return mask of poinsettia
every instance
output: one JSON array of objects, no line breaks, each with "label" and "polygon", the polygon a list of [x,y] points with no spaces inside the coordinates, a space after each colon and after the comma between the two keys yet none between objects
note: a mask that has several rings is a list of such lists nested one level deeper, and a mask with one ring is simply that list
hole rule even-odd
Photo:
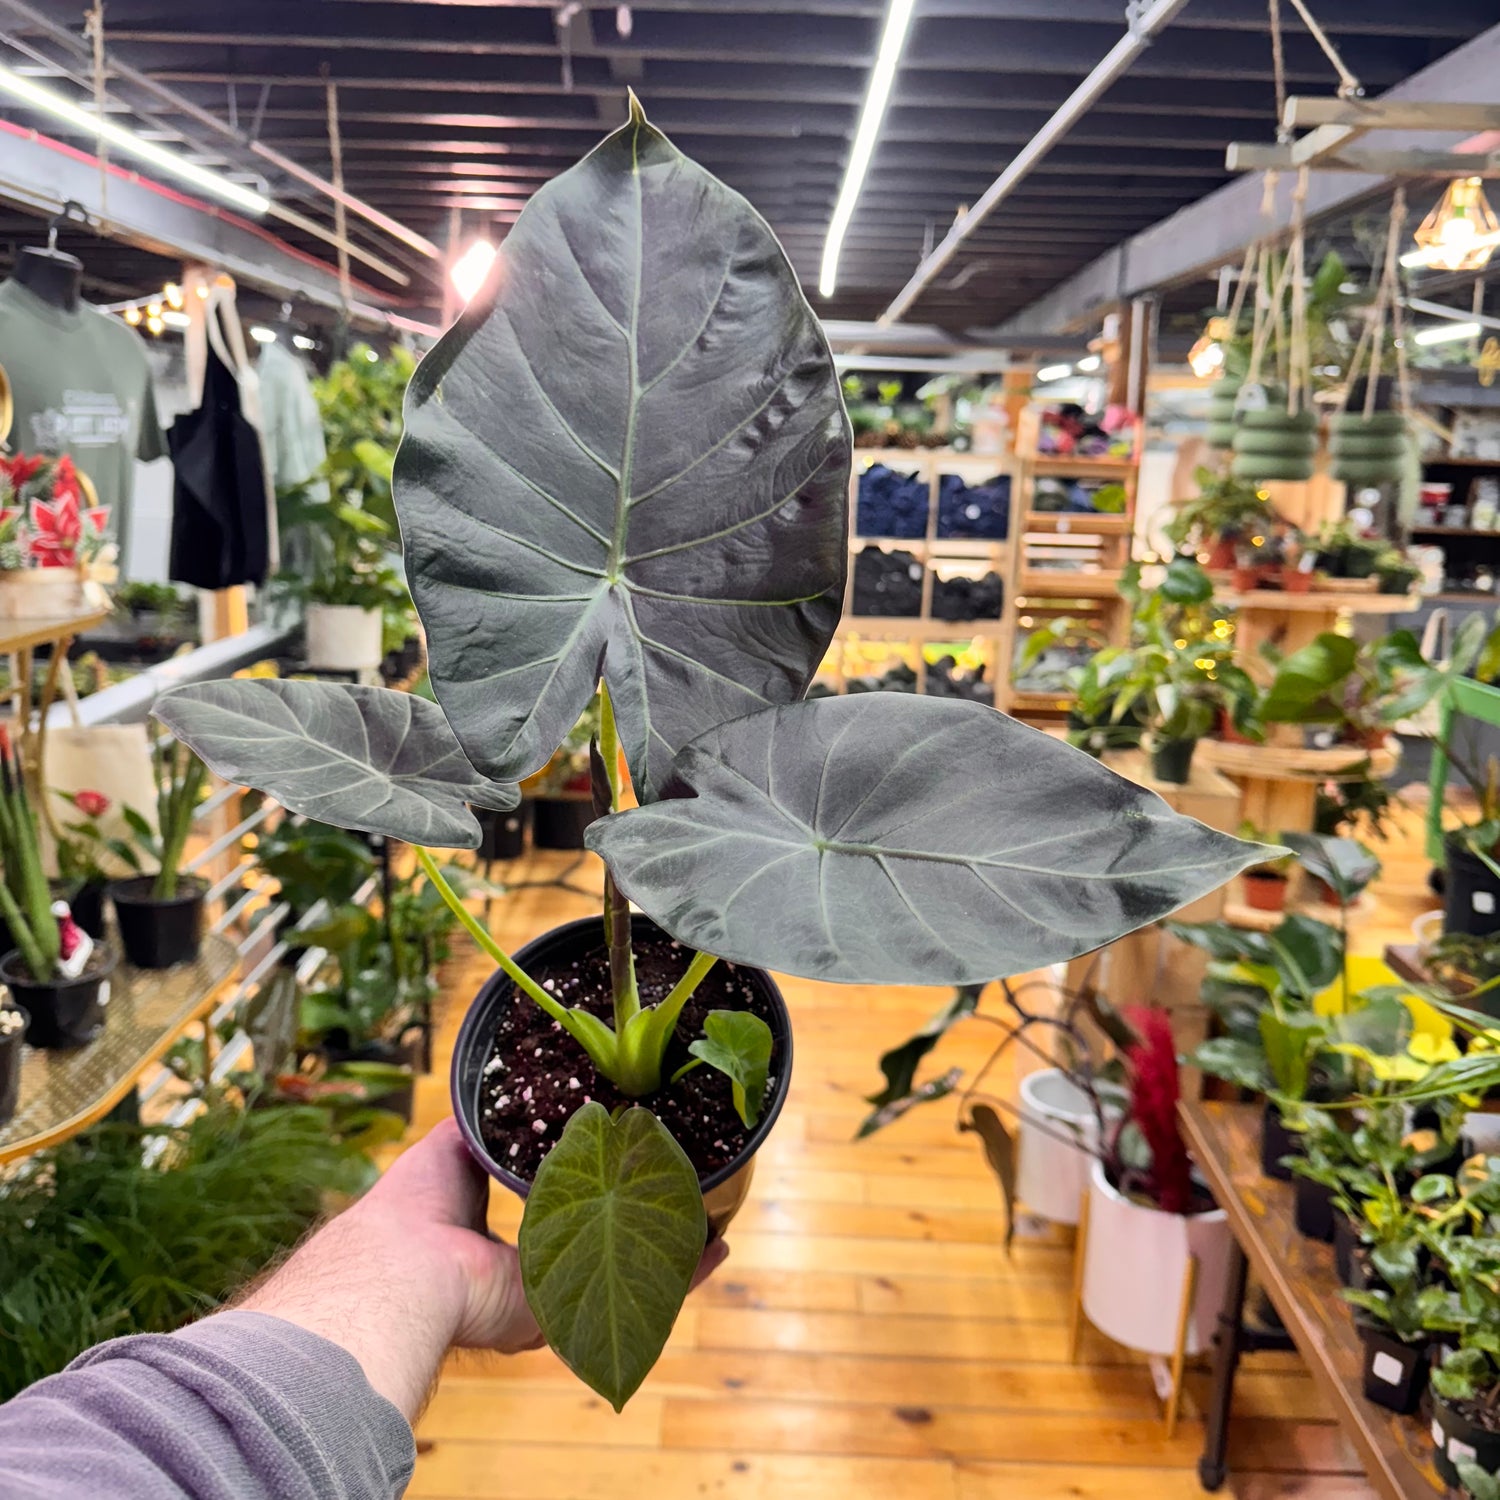
[{"label": "poinsettia", "polygon": [[17,490],[37,474],[47,462],[46,457],[17,454],[9,457],[0,457],[0,471],[12,487]]},{"label": "poinsettia", "polygon": [[31,531],[30,552],[39,567],[76,567],[84,542],[103,538],[108,521],[109,507],[80,508],[80,490],[70,467],[70,477],[67,482],[54,484],[52,501],[34,500],[31,507],[30,522]]}]

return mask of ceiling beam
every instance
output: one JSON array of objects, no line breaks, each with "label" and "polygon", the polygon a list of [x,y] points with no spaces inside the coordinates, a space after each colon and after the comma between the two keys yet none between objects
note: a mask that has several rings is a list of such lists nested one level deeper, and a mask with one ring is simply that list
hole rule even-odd
[{"label": "ceiling beam", "polygon": [[[1239,262],[1247,245],[1269,229],[1283,229],[1290,223],[1292,182],[1283,176],[1268,225],[1260,215],[1264,182],[1260,177],[1241,177],[1127,240],[1012,316],[1003,326],[1010,330],[1070,328],[1089,321],[1119,301]],[[1493,96],[1500,73],[1500,25],[1495,25],[1392,89],[1381,99],[1393,101],[1436,101]],[[1350,206],[1378,192],[1387,182],[1380,175],[1312,174],[1306,210],[1311,221]],[[1396,149],[1434,147],[1450,149],[1461,145],[1469,133],[1446,132],[1447,139],[1432,140],[1432,132],[1392,132],[1386,143]]]}]

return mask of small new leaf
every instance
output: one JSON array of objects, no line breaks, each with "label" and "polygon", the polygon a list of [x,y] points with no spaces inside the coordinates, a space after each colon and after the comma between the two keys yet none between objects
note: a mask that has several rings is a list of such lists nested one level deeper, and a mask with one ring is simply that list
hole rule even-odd
[{"label": "small new leaf", "polygon": [[763,1106],[773,1042],[772,1030],[761,1018],[745,1011],[717,1010],[709,1013],[704,1022],[704,1036],[690,1044],[689,1052],[731,1080],[734,1107],[748,1129],[757,1123]]},{"label": "small new leaf", "polygon": [[537,1169],[518,1236],[520,1267],[528,1303],[549,1345],[582,1380],[620,1411],[657,1360],[689,1289],[707,1238],[707,1221],[698,1176],[686,1154],[656,1117],[642,1107],[629,1108],[616,1121],[595,1101],[572,1115],[559,1141]]}]

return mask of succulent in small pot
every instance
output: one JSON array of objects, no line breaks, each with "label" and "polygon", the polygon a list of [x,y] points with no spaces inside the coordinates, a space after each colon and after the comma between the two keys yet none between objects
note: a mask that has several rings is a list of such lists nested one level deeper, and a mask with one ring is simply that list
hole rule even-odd
[{"label": "succulent in small pot", "polygon": [[7,994],[0,993],[0,1123],[5,1123],[13,1117],[19,1098],[22,1055],[22,1047],[29,1022],[28,1014],[12,1001]]},{"label": "succulent in small pot", "polygon": [[6,730],[0,727],[0,911],[15,949],[0,957],[0,980],[30,1016],[29,1042],[39,1048],[65,1048],[83,1045],[95,1038],[103,1027],[109,977],[116,959],[107,944],[98,944],[73,921],[66,902],[55,900],[42,870],[38,823]]},{"label": "succulent in small pot", "polygon": [[[652,1367],[684,1299],[710,1229],[705,1168],[665,1124],[682,1090],[711,1090],[752,1133],[764,1119],[777,1034],[736,981],[762,968],[847,983],[975,984],[1090,950],[1210,890],[1265,853],[1193,822],[1074,750],[977,703],[886,693],[804,700],[839,618],[846,580],[850,435],[826,341],[769,229],[744,201],[682,155],[631,104],[630,119],[582,162],[539,191],[509,234],[491,277],[412,378],[393,491],[436,702],[360,686],[256,679],[198,684],[162,696],[156,714],[227,779],[263,788],[291,810],[413,843],[419,865],[505,979],[487,1060],[512,1068],[518,1026],[567,1098],[533,1084],[529,1130],[550,1147],[534,1169],[518,1240],[523,1286],[545,1336],[574,1371],[619,1408]],[[602,932],[586,985],[545,984],[494,941],[440,874],[430,849],[479,843],[469,804],[505,810],[519,801],[516,783],[545,766],[597,691],[602,711],[589,762],[596,818],[586,838],[607,869]],[[657,969],[646,923],[637,952],[631,902],[679,946],[677,978]],[[621,1103],[614,1113],[560,1070],[586,1062]],[[719,991],[696,1036],[683,1017],[713,972]]]},{"label": "succulent in small pot", "polygon": [[152,748],[157,791],[157,825],[155,829],[136,809],[123,809],[132,839],[111,840],[111,847],[125,863],[140,873],[154,865],[154,873],[142,873],[109,886],[126,958],[137,967],[156,970],[195,960],[201,947],[207,881],[182,869],[194,817],[207,785],[208,767],[185,745],[157,735]]}]

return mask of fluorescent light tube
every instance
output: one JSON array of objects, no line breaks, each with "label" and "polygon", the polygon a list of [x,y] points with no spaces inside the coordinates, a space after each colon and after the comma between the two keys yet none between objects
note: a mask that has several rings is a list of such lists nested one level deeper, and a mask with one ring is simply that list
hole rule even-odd
[{"label": "fluorescent light tube", "polygon": [[1071,364],[1064,363],[1045,366],[1038,369],[1035,378],[1038,383],[1055,381],[1071,374],[1073,368]]},{"label": "fluorescent light tube", "polygon": [[159,146],[114,121],[89,112],[62,95],[0,63],[0,89],[27,105],[62,121],[189,184],[208,194],[258,216],[264,214],[271,206],[268,198]]},{"label": "fluorescent light tube", "polygon": [[823,298],[832,297],[836,286],[839,257],[844,237],[851,221],[878,138],[900,58],[909,28],[915,0],[889,0],[885,25],[843,181],[829,227],[820,268],[819,292]]},{"label": "fluorescent light tube", "polygon": [[1475,322],[1465,321],[1430,326],[1414,333],[1413,338],[1416,344],[1425,346],[1477,337],[1481,332],[1481,326]]},{"label": "fluorescent light tube", "polygon": [[1098,355],[1088,355],[1077,362],[1077,370],[1084,373],[1093,373],[1101,368],[1102,358]]}]

